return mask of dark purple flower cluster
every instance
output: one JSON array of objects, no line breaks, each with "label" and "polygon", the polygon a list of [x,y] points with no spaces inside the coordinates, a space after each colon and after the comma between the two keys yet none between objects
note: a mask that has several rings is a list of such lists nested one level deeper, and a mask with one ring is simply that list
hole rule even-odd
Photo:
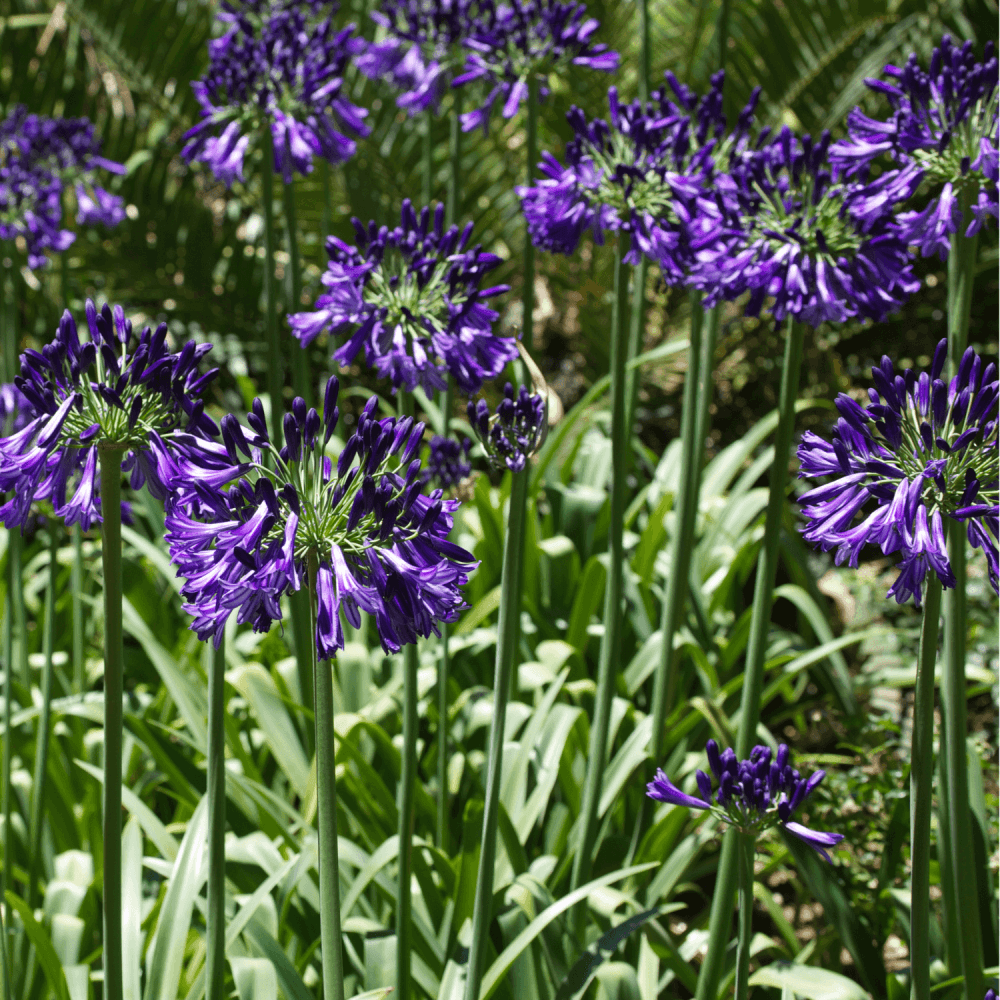
[{"label": "dark purple flower cluster", "polygon": [[251,142],[258,139],[266,127],[271,132],[274,170],[290,183],[295,169],[304,175],[310,172],[314,155],[337,165],[355,154],[355,137],[369,134],[363,119],[368,114],[349,100],[343,78],[351,58],[363,50],[364,41],[354,36],[354,25],[337,31],[332,20],[336,5],[288,0],[271,0],[235,8],[225,3],[220,19],[228,26],[224,34],[209,44],[210,64],[207,74],[193,85],[204,119],[185,134],[184,157],[206,162],[218,178],[228,184],[243,179],[243,162]]},{"label": "dark purple flower cluster", "polygon": [[699,253],[718,240],[723,219],[714,185],[714,174],[745,141],[760,91],[755,91],[731,136],[725,136],[726,120],[722,112],[723,72],[714,75],[710,91],[700,99],[668,72],[669,89],[657,90],[645,107],[638,101],[622,106],[615,87],[609,88],[610,126],[603,120],[588,121],[577,106],[566,116],[575,134],[566,147],[566,167],[548,152],[539,167],[544,177],[534,186],[518,188],[532,241],[544,250],[573,254],[583,234],[590,229],[596,243],[603,244],[605,231],[630,233],[631,245],[626,261],[636,264],[643,252],[658,264],[667,284],[685,281]]},{"label": "dark purple flower cluster", "polygon": [[62,197],[65,186],[73,185],[77,203],[77,222],[81,225],[101,224],[114,227],[125,218],[122,198],[111,194],[94,181],[99,168],[118,174],[124,173],[124,167],[102,157],[93,124],[87,119],[48,118],[28,113],[24,106],[17,105],[0,124],[0,240],[13,240],[26,254],[29,268],[40,268],[47,264],[46,252],[63,252],[73,243],[76,234],[62,227]]},{"label": "dark purple flower cluster", "polygon": [[780,826],[814,848],[829,862],[828,848],[836,846],[843,838],[842,834],[814,831],[792,820],[791,816],[826,776],[822,769],[805,779],[791,765],[788,745],[780,744],[774,758],[769,747],[758,745],[753,748],[748,760],[738,761],[731,747],[721,752],[713,739],[706,743],[706,752],[710,769],[715,779],[717,791],[713,794],[712,778],[701,769],[695,773],[701,798],[686,794],[674,785],[662,770],[658,769],[654,780],[647,784],[647,795],[654,799],[680,806],[709,810],[744,833],[755,837],[771,827]]},{"label": "dark purple flower cluster", "polygon": [[[977,61],[970,41],[957,48],[947,34],[932,54],[929,68],[924,70],[913,53],[902,68],[887,64],[884,71],[889,80],[867,79],[867,86],[887,98],[892,112],[886,121],[873,119],[857,107],[848,116],[848,137],[831,147],[831,162],[849,174],[865,174],[872,163],[885,155],[901,166],[915,166],[939,190],[923,210],[901,214],[900,220],[909,243],[919,246],[924,257],[936,251],[943,260],[948,254],[950,237],[966,221],[965,236],[976,234],[991,216],[998,216],[998,129],[998,64],[993,41],[987,42],[981,63]],[[967,205],[971,218],[963,220],[963,200]]]},{"label": "dark purple flower cluster", "polygon": [[875,388],[869,389],[870,404],[864,408],[844,393],[835,400],[840,415],[829,443],[810,431],[805,433],[798,450],[801,477],[835,477],[828,483],[806,493],[799,499],[808,522],[803,537],[824,551],[836,551],[835,562],[856,566],[863,545],[877,544],[885,554],[900,552],[899,575],[888,593],[901,604],[912,596],[919,607],[924,577],[932,569],[946,588],[955,586],[944,533],[944,517],[965,523],[969,542],[985,551],[991,585],[998,590],[998,523],[997,370],[994,364],[985,365],[971,346],[964,354],[956,376],[946,384],[941,378],[948,345],[944,339],[937,346],[930,372],[896,374],[887,356],[872,371]]},{"label": "dark purple flower cluster", "polygon": [[829,132],[815,142],[807,135],[797,139],[787,127],[772,139],[765,132],[755,146],[734,158],[728,177],[719,180],[719,198],[727,213],[730,233],[701,257],[694,282],[704,293],[708,304],[750,293],[747,314],[757,315],[765,306],[779,322],[789,315],[814,327],[825,321],[841,322],[853,317],[880,320],[897,309],[920,286],[913,274],[907,243],[896,222],[892,209],[913,194],[922,176],[916,167],[888,171],[871,183],[836,178],[828,162]]},{"label": "dark purple flower cluster", "polygon": [[619,55],[592,39],[600,24],[594,19],[586,18],[586,6],[576,0],[513,0],[499,5],[491,0],[481,0],[463,43],[469,50],[463,72],[452,82],[455,87],[479,80],[489,91],[481,108],[462,115],[462,129],[467,132],[481,125],[486,132],[493,107],[498,99],[503,98],[502,116],[506,119],[514,117],[529,92],[528,78],[538,79],[538,97],[543,98],[549,93],[546,81],[551,71],[570,76],[575,65],[612,73],[618,68]]},{"label": "dark purple flower cluster", "polygon": [[492,415],[486,400],[469,400],[467,408],[469,421],[493,465],[497,467],[505,466],[513,472],[521,472],[525,467],[528,460],[543,444],[548,431],[546,399],[539,393],[531,394],[523,384],[516,395],[512,383],[505,384],[503,397]]},{"label": "dark purple flower cluster", "polygon": [[[340,614],[358,628],[361,609],[374,616],[384,650],[391,653],[437,631],[437,622],[453,622],[464,605],[460,591],[476,562],[470,554],[447,540],[457,502],[444,500],[440,491],[423,495],[417,452],[425,427],[409,418],[375,419],[376,398],[366,404],[355,430],[335,462],[324,452],[338,422],[338,381],[333,377],[326,385],[323,416],[297,397],[283,420],[284,444],[278,449],[268,436],[261,401],[255,400],[245,430],[231,414],[222,419],[223,439],[234,469],[242,453],[251,463],[228,490],[215,489],[198,476],[177,479],[177,492],[169,499],[166,523],[171,556],[185,582],[182,590],[198,636],[220,643],[228,616],[237,610],[237,621],[264,632],[281,617],[280,596],[300,589],[314,573],[317,651],[321,660],[333,657],[345,644]],[[269,466],[262,462],[263,452],[270,454]]]},{"label": "dark purple flower cluster", "polygon": [[478,245],[467,249],[472,223],[460,231],[456,225],[443,230],[444,207],[439,204],[432,216],[427,206],[417,215],[408,199],[402,204],[401,225],[391,230],[372,221],[366,228],[355,218],[356,247],[332,236],[326,241],[330,262],[321,280],[328,290],[316,300],[316,311],[289,315],[292,332],[304,347],[326,329],[335,334],[350,331],[350,338],[332,355],[342,366],[350,365],[363,346],[367,364],[392,381],[394,388],[444,390],[449,372],[463,393],[477,393],[485,381],[497,377],[508,362],[518,356],[514,339],[495,336],[491,327],[498,314],[486,305],[486,300],[509,289],[505,284],[481,289],[483,279],[501,260]]},{"label": "dark purple flower cluster", "polygon": [[385,0],[371,16],[386,32],[386,38],[369,45],[354,61],[357,66],[368,78],[388,80],[400,92],[396,104],[412,115],[437,104],[450,71],[459,55],[461,43],[469,33],[478,0]]},{"label": "dark purple flower cluster", "polygon": [[461,443],[453,438],[434,435],[430,438],[428,459],[422,473],[422,483],[426,486],[433,484],[446,491],[456,486],[471,474],[472,468],[468,458],[472,443],[470,438],[464,438]]},{"label": "dark purple flower cluster", "polygon": [[146,327],[132,346],[132,325],[119,306],[98,311],[90,300],[85,303],[90,339],[81,342],[73,315],[64,311],[54,340],[40,351],[28,350],[21,355],[21,372],[14,384],[35,413],[21,428],[0,440],[0,492],[14,494],[0,509],[0,520],[8,527],[24,525],[33,502],[49,502],[56,515],[70,525],[80,523],[84,530],[100,520],[98,449],[122,452],[124,471],[130,474],[130,487],[138,491],[145,485],[155,497],[163,500],[179,466],[211,483],[229,472],[224,449],[207,439],[219,433],[213,421],[206,415],[199,395],[218,370],[199,375],[196,364],[212,346],[188,342],[178,354],[168,353],[165,323],[152,332]]}]

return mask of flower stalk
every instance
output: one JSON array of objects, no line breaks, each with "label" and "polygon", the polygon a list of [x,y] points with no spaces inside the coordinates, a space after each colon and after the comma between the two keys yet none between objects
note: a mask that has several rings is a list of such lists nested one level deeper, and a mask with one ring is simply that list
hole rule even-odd
[{"label": "flower stalk", "polygon": [[[302,292],[301,263],[297,239],[298,233],[294,185],[294,180],[283,184],[283,202],[289,258],[289,286],[292,311],[300,309]],[[293,351],[292,375],[295,394],[305,399],[309,405],[312,400],[311,378],[309,372],[308,358],[305,351]]]},{"label": "flower stalk", "polygon": [[82,693],[84,685],[84,628],[82,595],[83,585],[83,570],[82,531],[78,523],[71,528],[73,552],[72,557],[70,584],[71,592],[73,693]]},{"label": "flower stalk", "polygon": [[[534,284],[535,278],[535,245],[526,231],[525,238],[523,269],[523,296],[522,323],[523,327],[522,342],[526,350],[531,353],[533,345]],[[528,92],[525,129],[526,133],[526,185],[531,186],[538,157],[537,140],[537,121],[538,87],[535,77],[531,75],[528,82]],[[530,385],[530,379],[525,372],[524,382]]]},{"label": "flower stalk", "polygon": [[105,646],[104,692],[105,708],[104,758],[103,879],[104,926],[103,962],[104,970],[104,997],[108,1000],[123,1000],[122,960],[121,821],[122,799],[122,705],[123,681],[121,514],[121,478],[122,448],[100,447],[99,452],[101,480],[102,528],[102,556],[104,575]]},{"label": "flower stalk", "polygon": [[755,838],[750,834],[738,833],[739,863],[739,923],[734,1000],[746,1000],[749,993],[749,978],[750,948],[752,937],[753,892],[754,872]]},{"label": "flower stalk", "polygon": [[403,651],[403,744],[401,777],[397,798],[399,850],[396,918],[397,970],[397,994],[400,1000],[408,1000],[412,993],[410,976],[412,940],[412,844],[415,816],[415,790],[417,766],[416,742],[418,725],[417,708],[417,677],[419,664],[417,644],[408,644]]},{"label": "flower stalk", "polygon": [[206,761],[208,801],[208,868],[206,938],[206,997],[224,996],[226,915],[225,906],[225,867],[224,845],[226,817],[224,704],[225,640],[217,647],[205,644],[208,666],[208,740]]},{"label": "flower stalk", "polygon": [[[745,664],[736,752],[738,757],[746,757],[756,736],[763,685],[763,668],[776,576],[781,525],[788,475],[788,462],[795,420],[795,409],[803,349],[803,326],[788,316],[779,403],[779,421],[775,437],[775,452],[769,479],[769,497],[766,511],[764,540],[758,560],[750,632]],[[731,924],[734,894],[736,890],[739,848],[736,831],[729,830],[724,837],[711,913],[707,955],[700,971],[696,1000],[715,1000]]]}]

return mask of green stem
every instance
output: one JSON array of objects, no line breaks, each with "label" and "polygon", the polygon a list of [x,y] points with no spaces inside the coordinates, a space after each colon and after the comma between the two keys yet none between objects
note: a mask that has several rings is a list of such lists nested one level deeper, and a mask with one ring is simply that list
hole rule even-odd
[{"label": "green stem", "polygon": [[224,699],[225,647],[223,638],[218,649],[208,646],[208,740],[206,761],[208,802],[208,864],[206,950],[206,997],[224,997],[226,916],[225,909],[225,864],[224,849],[226,821]]},{"label": "green stem", "polygon": [[460,210],[460,198],[462,135],[460,117],[462,113],[463,101],[463,92],[460,88],[453,91],[453,104],[450,124],[449,147],[449,181],[447,193],[446,214],[446,227],[457,223]]},{"label": "green stem", "polygon": [[[777,568],[779,544],[788,475],[788,462],[795,422],[795,409],[803,349],[803,328],[788,317],[779,402],[779,421],[775,436],[774,457],[770,472],[764,539],[758,559],[751,622],[742,688],[740,721],[735,751],[738,759],[747,758],[756,738],[763,684],[763,670]],[[696,1000],[715,1000],[729,936],[738,859],[734,830],[726,832],[718,871],[711,915],[707,954],[700,970]]]},{"label": "green stem", "polygon": [[322,193],[321,233],[324,249],[328,235],[330,234],[332,215],[330,173],[330,164],[325,159],[321,159],[320,170]]},{"label": "green stem", "polygon": [[122,634],[121,473],[122,449],[102,448],[99,452],[101,481],[102,525],[102,553],[104,576],[105,644],[104,693],[105,709],[104,764],[103,889],[104,909],[104,1000],[122,1000],[122,929],[121,858],[123,643]]},{"label": "green stem", "polygon": [[[449,628],[446,622],[440,625],[440,644],[441,654],[438,664],[437,689],[438,696],[437,769],[438,798],[437,807],[437,846],[444,852],[448,852],[448,824],[449,810],[447,773],[448,753],[448,720],[449,716],[448,681],[450,670]],[[442,403],[443,437],[449,436],[454,390],[452,379],[448,377]]]},{"label": "green stem", "polygon": [[934,677],[940,621],[942,586],[936,574],[930,573],[925,591],[914,709],[910,781],[911,803],[911,929],[910,940],[912,1000],[930,1000],[930,945],[929,930],[931,838],[931,818],[933,791]]},{"label": "green stem", "polygon": [[[522,341],[526,350],[531,353],[533,346],[534,283],[535,277],[535,248],[529,235],[525,229],[522,302],[523,301],[522,319],[523,327]],[[538,155],[537,144],[537,119],[538,85],[533,74],[528,81],[529,91],[526,112],[526,184],[531,185]],[[531,385],[530,379],[526,374],[524,380],[526,384]]]},{"label": "green stem", "polygon": [[[632,301],[626,361],[628,365],[637,357],[642,347],[644,330],[645,294],[649,262],[644,255],[633,271]],[[630,443],[635,421],[635,416],[640,378],[639,368],[627,368],[625,396],[626,401],[625,420],[626,433]],[[629,448],[629,457],[631,460],[631,448]]]},{"label": "green stem", "polygon": [[[610,713],[621,656],[622,598],[624,556],[623,539],[625,512],[625,472],[628,442],[625,424],[625,371],[628,268],[624,261],[624,238],[619,238],[615,250],[614,305],[611,340],[611,429],[612,463],[609,536],[609,558],[603,617],[604,629],[600,650],[593,722],[590,729],[587,772],[579,823],[579,833],[571,876],[571,888],[576,890],[590,879],[592,852],[597,832],[599,804],[606,762]],[[576,908],[577,937],[581,940],[586,913],[585,901]]]},{"label": "green stem", "polygon": [[718,68],[724,70],[727,62],[729,31],[730,0],[721,0],[720,10],[718,16],[717,28],[718,50]]},{"label": "green stem", "polygon": [[[984,994],[982,945],[976,880],[977,874],[968,860],[973,856],[968,785],[966,658],[967,605],[966,540],[964,524],[952,521],[947,527],[950,563],[956,579],[956,587],[945,592],[943,603],[944,632],[944,672],[942,687],[945,769],[947,773],[947,804],[954,902],[965,994],[968,1000],[977,1000]],[[964,222],[953,236],[948,265],[948,326],[950,373],[954,377],[967,343],[979,237],[965,238]],[[969,218],[967,196],[963,203],[963,218]]]},{"label": "green stem", "polygon": [[525,512],[528,486],[528,471],[512,474],[508,526],[505,534],[494,682],[494,702],[488,750],[481,851],[476,883],[470,949],[464,1000],[478,1000],[487,946],[492,904],[505,721],[512,677],[515,669],[523,561]]},{"label": "green stem", "polygon": [[[11,782],[13,746],[12,731],[13,690],[13,654],[14,650],[12,620],[12,595],[15,585],[8,547],[7,578],[7,592],[5,596],[3,636],[4,678],[4,724],[2,807],[4,825],[3,830],[3,864],[0,870],[0,904],[5,905],[5,892],[13,887],[13,868],[11,824],[12,811]],[[6,966],[8,959],[8,939],[5,931],[0,945]],[[7,970],[3,976],[9,993],[10,985]],[[8,531],[8,546],[13,537],[13,532]]]},{"label": "green stem", "polygon": [[701,381],[699,388],[698,411],[698,424],[695,434],[696,452],[700,461],[706,447],[710,425],[710,412],[714,391],[714,377],[715,351],[719,332],[722,306],[718,305],[708,311],[703,329],[700,367]]},{"label": "green stem", "polygon": [[[295,312],[301,308],[302,283],[301,272],[301,262],[297,239],[298,233],[294,186],[294,182],[284,183],[283,198],[289,258],[290,284],[290,297],[291,303],[288,312]],[[292,370],[295,393],[310,403],[312,395],[307,350],[292,346],[293,357]]]},{"label": "green stem", "polygon": [[650,54],[650,30],[648,8],[648,0],[638,0],[638,8],[640,39],[640,58],[638,88],[638,94],[640,101],[644,104],[649,100],[649,82],[651,73]]},{"label": "green stem", "polygon": [[433,154],[433,120],[434,112],[431,108],[424,114],[424,125],[421,136],[422,146],[422,169],[421,173],[422,187],[422,204],[426,206],[430,204],[433,194],[434,159]]},{"label": "green stem", "polygon": [[56,519],[48,518],[49,538],[49,577],[45,603],[45,614],[43,644],[42,706],[37,731],[35,761],[32,788],[32,804],[29,829],[29,860],[27,903],[33,910],[38,904],[37,870],[42,851],[41,841],[44,818],[45,787],[50,743],[54,637],[55,629],[55,599],[58,583],[58,536]]},{"label": "green stem", "polygon": [[28,655],[27,627],[23,585],[23,536],[18,529],[9,533],[8,548],[8,557],[11,567],[11,579],[17,582],[12,591],[13,618],[15,642],[13,658],[22,684],[26,691],[30,691],[31,683]]},{"label": "green stem", "polygon": [[73,549],[71,573],[72,643],[74,693],[81,694],[84,686],[84,628],[82,595],[83,585],[83,571],[82,530],[79,524],[74,524],[71,530]]},{"label": "green stem", "polygon": [[261,171],[264,223],[264,287],[267,360],[267,380],[271,411],[271,438],[277,442],[282,440],[284,369],[282,354],[278,335],[276,311],[276,289],[274,275],[274,257],[275,243],[273,201],[273,150],[269,131],[265,129],[265,135]]},{"label": "green stem", "polygon": [[408,1000],[411,995],[412,904],[411,895],[412,865],[412,841],[415,817],[414,812],[417,763],[416,746],[418,722],[417,712],[418,652],[416,644],[407,644],[403,651],[403,742],[401,779],[397,795],[399,852],[396,917],[397,971],[397,1000]]},{"label": "green stem", "polygon": [[754,865],[755,841],[751,835],[736,832],[739,843],[739,929],[734,996],[734,1000],[747,1000],[749,989],[748,981],[749,977],[750,951],[752,935]]},{"label": "green stem", "polygon": [[[333,663],[325,660],[321,670],[314,660],[311,671],[315,679],[315,736],[317,779],[321,944],[323,964],[323,1000],[344,1000],[344,975],[340,913],[339,856],[337,826],[337,808],[333,681],[332,677]],[[309,599],[311,634],[315,635],[315,603],[317,562],[314,554],[309,559]]]}]

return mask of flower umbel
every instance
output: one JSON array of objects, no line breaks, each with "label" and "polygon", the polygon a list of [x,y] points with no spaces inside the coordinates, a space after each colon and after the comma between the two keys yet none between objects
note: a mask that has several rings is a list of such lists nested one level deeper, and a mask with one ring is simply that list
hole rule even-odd
[{"label": "flower umbel", "polygon": [[177,355],[166,348],[166,323],[152,333],[147,326],[134,343],[131,324],[120,307],[103,306],[99,313],[89,299],[85,310],[91,339],[81,342],[73,315],[64,310],[54,341],[40,351],[28,350],[21,355],[21,373],[14,383],[36,415],[19,430],[0,440],[0,492],[14,491],[11,499],[0,508],[0,521],[9,526],[23,526],[33,502],[50,502],[56,516],[85,529],[100,521],[98,449],[121,450],[132,490],[147,486],[155,498],[164,499],[176,464],[191,464],[192,472],[208,482],[225,481],[231,476],[223,449],[209,439],[219,433],[199,397],[218,369],[200,375],[196,366],[212,345],[188,342]]},{"label": "flower umbel", "polygon": [[507,382],[504,389],[504,395],[492,416],[486,400],[469,400],[467,409],[469,421],[483,446],[491,463],[497,468],[505,466],[512,472],[519,472],[524,469],[528,460],[543,444],[548,430],[546,398],[540,393],[530,393],[526,386],[521,386],[516,396],[512,384]]},{"label": "flower umbel", "polygon": [[468,456],[472,443],[471,439],[465,438],[460,442],[452,438],[433,435],[430,440],[427,464],[423,470],[421,480],[425,486],[435,484],[443,490],[450,490],[471,474],[472,468],[468,460]]},{"label": "flower umbel", "polygon": [[688,795],[675,786],[661,769],[657,770],[654,780],[647,784],[647,795],[651,798],[681,806],[708,810],[743,833],[755,838],[768,829],[779,825],[818,851],[827,861],[831,860],[826,850],[843,840],[843,834],[814,831],[791,819],[794,812],[822,781],[826,771],[820,770],[805,779],[791,766],[789,748],[781,743],[774,758],[769,747],[758,745],[753,748],[748,760],[738,761],[731,747],[721,752],[713,739],[706,743],[706,754],[717,788],[713,794],[712,778],[702,770],[695,772],[701,797]]},{"label": "flower umbel", "polygon": [[[279,448],[268,438],[262,403],[255,399],[245,430],[231,414],[222,419],[223,440],[234,467],[241,454],[251,462],[229,490],[212,489],[197,477],[178,476],[166,521],[171,556],[185,582],[182,589],[199,639],[213,638],[218,647],[229,615],[237,610],[237,621],[264,632],[281,617],[280,596],[298,590],[308,579],[311,563],[315,565],[316,641],[319,658],[328,659],[345,646],[340,614],[358,628],[361,609],[374,616],[384,650],[391,652],[437,631],[437,622],[453,622],[464,605],[460,590],[476,562],[471,555],[447,539],[457,501],[442,500],[441,490],[423,495],[417,452],[425,427],[409,418],[375,419],[376,398],[366,404],[355,430],[335,459],[325,451],[338,422],[338,380],[332,377],[326,385],[323,417],[297,397],[283,421],[284,444]],[[270,457],[269,468],[262,461],[265,451]]]},{"label": "flower umbel", "polygon": [[401,225],[391,230],[372,222],[366,227],[353,218],[357,239],[356,247],[331,236],[326,243],[330,262],[321,280],[328,290],[316,300],[316,311],[289,315],[292,331],[304,348],[325,329],[335,334],[351,331],[350,337],[332,356],[346,367],[364,347],[366,363],[391,380],[394,388],[444,389],[449,371],[462,393],[473,394],[485,381],[497,377],[508,362],[518,356],[514,339],[495,336],[491,328],[498,315],[485,301],[509,289],[505,284],[481,289],[484,277],[500,263],[500,258],[476,246],[467,249],[473,226],[443,228],[444,208],[439,203],[432,217],[427,206],[417,216],[408,198],[402,205]]},{"label": "flower umbel", "polygon": [[998,590],[998,528],[997,369],[993,363],[986,366],[971,346],[965,351],[956,376],[946,384],[940,377],[947,354],[947,340],[938,343],[930,372],[896,374],[887,356],[872,371],[875,388],[869,389],[870,405],[863,407],[843,393],[835,401],[840,414],[829,442],[807,430],[799,447],[800,477],[835,477],[799,498],[808,522],[802,535],[814,545],[826,551],[835,550],[835,561],[857,567],[860,550],[867,544],[877,544],[885,554],[901,552],[900,574],[887,594],[902,603],[912,596],[919,607],[923,580],[932,569],[946,588],[956,586],[945,541],[944,517],[965,523],[970,545],[984,549],[991,585]]}]

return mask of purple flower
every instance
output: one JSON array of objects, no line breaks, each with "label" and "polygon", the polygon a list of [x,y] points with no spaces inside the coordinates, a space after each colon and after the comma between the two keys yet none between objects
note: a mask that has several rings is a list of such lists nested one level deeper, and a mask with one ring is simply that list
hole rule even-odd
[{"label": "purple flower", "polygon": [[576,106],[566,116],[575,134],[567,145],[565,168],[549,153],[543,153],[542,179],[534,186],[517,188],[534,244],[549,251],[572,254],[587,229],[598,244],[603,244],[605,231],[630,233],[632,246],[625,260],[635,264],[644,252],[658,264],[668,285],[684,281],[697,253],[717,241],[723,218],[713,191],[713,174],[741,144],[752,121],[758,90],[741,114],[736,132],[727,138],[721,98],[724,73],[714,75],[710,91],[700,99],[668,72],[671,91],[656,91],[645,108],[638,102],[620,105],[616,87],[609,88],[610,126],[601,119],[589,122]]},{"label": "purple flower", "polygon": [[548,429],[546,399],[539,393],[531,394],[523,384],[516,396],[512,384],[507,382],[504,389],[504,395],[492,416],[486,400],[469,400],[467,410],[470,423],[493,465],[499,468],[505,466],[512,472],[520,472],[525,468],[527,461],[543,445]]},{"label": "purple flower", "polygon": [[197,363],[212,346],[188,342],[178,354],[170,354],[166,346],[166,323],[152,333],[147,326],[133,344],[132,326],[120,306],[104,306],[99,313],[90,299],[85,303],[90,340],[81,341],[73,315],[64,310],[54,340],[39,352],[28,349],[21,356],[21,372],[14,384],[31,410],[31,419],[0,440],[0,493],[14,493],[0,508],[0,520],[8,527],[23,526],[33,503],[46,503],[69,525],[80,523],[84,530],[101,521],[98,449],[120,449],[131,489],[147,487],[156,498],[163,499],[177,467],[184,467],[207,482],[225,482],[230,472],[224,449],[209,439],[219,433],[213,421],[205,414],[200,394],[218,370],[199,375]]},{"label": "purple flower", "polygon": [[[317,609],[316,641],[319,658],[328,659],[345,646],[341,615],[358,628],[361,609],[374,616],[384,650],[391,652],[437,631],[437,623],[455,621],[464,605],[460,590],[476,562],[470,554],[447,540],[458,501],[444,501],[439,490],[426,496],[421,492],[420,461],[415,458],[425,427],[409,418],[375,419],[376,398],[369,400],[352,435],[335,461],[325,452],[338,420],[336,377],[327,382],[323,416],[296,397],[283,423],[284,444],[278,449],[268,436],[261,401],[255,400],[245,430],[231,414],[222,419],[223,440],[234,470],[242,455],[251,461],[228,490],[212,488],[197,476],[178,475],[165,519],[171,556],[185,582],[182,589],[199,639],[213,638],[218,647],[229,615],[236,610],[238,623],[250,623],[255,631],[265,631],[281,617],[280,596],[301,589],[314,565]],[[262,463],[263,452],[270,453],[269,467]]]},{"label": "purple flower", "polygon": [[204,119],[185,134],[184,157],[203,161],[227,184],[243,179],[243,163],[251,141],[257,141],[265,128],[271,131],[275,170],[290,184],[294,172],[310,173],[315,155],[337,165],[355,154],[354,138],[370,133],[363,120],[367,113],[349,100],[343,78],[351,58],[362,50],[365,42],[354,36],[354,25],[337,31],[331,21],[337,5],[289,0],[267,0],[241,6],[238,10],[224,2],[219,19],[227,27],[223,35],[209,44],[210,64],[207,75],[193,85]]},{"label": "purple flower", "polygon": [[[658,769],[654,780],[647,784],[647,796],[679,806],[709,810],[744,833],[755,837],[769,828],[780,826],[801,839],[820,853],[827,861],[831,860],[826,849],[837,845],[844,837],[840,834],[813,831],[791,819],[792,814],[822,781],[826,771],[819,770],[805,780],[791,765],[788,745],[780,744],[773,760],[770,747],[756,745],[747,760],[738,761],[732,748],[720,752],[715,740],[709,740],[705,747],[712,777],[700,770],[695,773],[701,798],[685,794],[672,783],[662,769]],[[713,794],[712,776],[717,788]]]},{"label": "purple flower", "polygon": [[902,68],[887,64],[884,71],[889,80],[867,79],[868,87],[886,97],[892,112],[887,120],[872,119],[857,107],[848,116],[848,137],[834,144],[830,153],[833,166],[849,174],[865,174],[874,162],[885,156],[901,167],[917,167],[936,192],[924,211],[908,213],[905,223],[908,235],[926,257],[936,249],[943,260],[948,251],[948,237],[963,222],[961,205],[964,197],[973,208],[965,235],[974,235],[990,216],[997,217],[998,195],[997,182],[998,134],[998,65],[993,41],[986,42],[982,61],[977,63],[970,40],[956,48],[949,35],[944,35],[925,71],[912,53]]},{"label": "purple flower", "polygon": [[941,378],[948,344],[944,339],[937,346],[930,372],[896,374],[887,356],[872,370],[875,388],[869,390],[870,405],[863,407],[843,393],[835,403],[840,414],[829,442],[807,431],[799,447],[800,477],[834,477],[828,482],[799,497],[807,523],[803,537],[825,551],[835,551],[835,563],[856,567],[861,549],[867,544],[878,545],[884,554],[901,552],[900,574],[888,593],[901,604],[912,596],[919,607],[925,575],[933,570],[946,588],[955,586],[944,533],[944,517],[965,523],[969,543],[985,551],[992,588],[998,590],[998,533],[997,369],[992,363],[985,367],[971,346],[964,354],[957,374],[947,385]]},{"label": "purple flower", "polygon": [[457,87],[477,80],[488,92],[481,108],[462,115],[462,131],[470,131],[480,125],[486,133],[492,108],[498,99],[503,99],[502,115],[506,119],[513,118],[529,92],[528,79],[537,79],[539,98],[548,94],[547,77],[553,71],[569,77],[575,65],[612,73],[618,68],[619,56],[601,43],[594,43],[592,39],[599,26],[596,20],[587,17],[584,3],[559,0],[514,0],[501,4],[485,0],[479,6],[464,42],[469,51],[463,71],[452,83]]},{"label": "purple flower", "polygon": [[773,140],[767,138],[734,157],[728,176],[717,178],[718,199],[727,216],[728,234],[701,255],[691,282],[704,291],[708,304],[750,293],[746,313],[756,316],[766,307],[778,322],[790,315],[815,327],[825,321],[841,322],[853,317],[880,320],[897,309],[920,285],[913,275],[906,239],[892,212],[895,206],[912,195],[920,181],[919,169],[890,170],[871,183],[834,178],[828,163],[829,132],[814,143],[810,136],[795,137],[786,126]]},{"label": "purple flower", "polygon": [[430,440],[427,463],[423,470],[421,481],[425,486],[434,483],[441,489],[446,491],[454,487],[471,474],[472,469],[468,456],[472,443],[471,439],[465,438],[460,442],[452,438],[433,435]]},{"label": "purple flower", "polygon": [[501,262],[496,255],[482,251],[479,245],[466,249],[473,227],[443,229],[443,205],[438,205],[432,219],[429,207],[416,214],[408,198],[402,206],[401,225],[391,230],[371,222],[366,228],[355,218],[356,247],[331,236],[326,243],[330,262],[321,280],[329,291],[317,298],[315,311],[289,315],[292,332],[304,347],[323,331],[350,336],[332,357],[342,365],[350,365],[363,347],[367,364],[392,381],[394,388],[444,389],[449,371],[462,392],[473,394],[484,382],[496,377],[517,354],[514,339],[497,337],[491,330],[498,313],[485,304],[488,299],[509,289],[506,285],[481,288],[484,277]]}]

